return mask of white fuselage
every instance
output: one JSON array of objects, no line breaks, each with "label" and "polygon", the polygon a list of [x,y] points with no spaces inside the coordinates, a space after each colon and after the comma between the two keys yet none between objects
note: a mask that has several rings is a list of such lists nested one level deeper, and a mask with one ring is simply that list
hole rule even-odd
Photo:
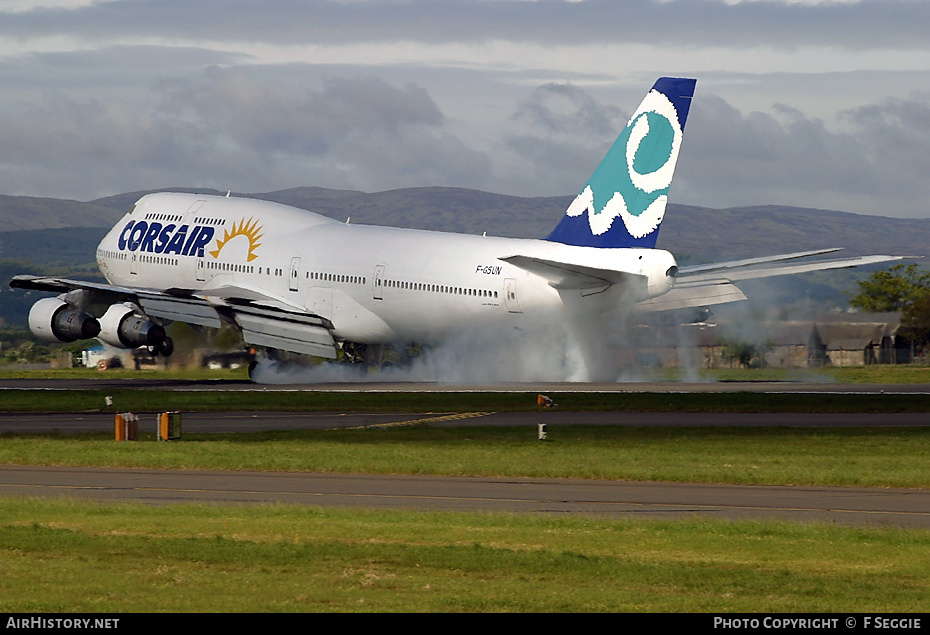
[{"label": "white fuselage", "polygon": [[[584,310],[603,311],[621,301],[634,302],[666,292],[671,286],[665,273],[675,261],[663,250],[578,247],[542,240],[500,238],[341,223],[308,211],[259,200],[180,194],[152,194],[141,199],[101,242],[96,253],[99,267],[111,284],[136,288],[189,290],[209,297],[211,290],[225,290],[214,295],[266,301],[293,310],[314,314],[332,322],[334,338],[363,343],[438,342],[465,328],[497,321],[518,325],[529,316],[547,314],[564,321],[566,306],[575,303]],[[626,272],[641,283],[622,289],[613,284],[594,294],[564,288],[560,291],[545,278],[501,259],[512,255],[557,262],[584,263],[589,267]]]}]

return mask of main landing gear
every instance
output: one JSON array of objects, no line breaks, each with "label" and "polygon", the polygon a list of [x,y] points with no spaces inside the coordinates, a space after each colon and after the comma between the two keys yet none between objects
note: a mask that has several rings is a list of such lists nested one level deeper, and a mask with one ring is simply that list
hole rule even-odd
[{"label": "main landing gear", "polygon": [[165,338],[157,341],[153,344],[147,345],[147,350],[150,356],[155,357],[160,356],[167,357],[171,356],[174,351],[174,344],[172,338],[166,336]]}]

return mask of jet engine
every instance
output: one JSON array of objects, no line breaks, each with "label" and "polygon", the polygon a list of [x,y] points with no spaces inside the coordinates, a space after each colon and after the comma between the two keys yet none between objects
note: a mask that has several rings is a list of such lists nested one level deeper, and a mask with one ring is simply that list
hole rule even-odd
[{"label": "jet engine", "polygon": [[82,339],[88,339],[97,336],[101,329],[100,324],[96,318],[77,307],[66,302],[60,298],[44,298],[35,303],[30,311],[28,321],[31,332],[41,340],[47,342],[71,342]]},{"label": "jet engine", "polygon": [[670,291],[675,285],[679,270],[673,255],[666,251],[654,249],[648,250],[646,259],[643,261],[641,273],[647,277],[647,297],[651,298],[660,296]]},{"label": "jet engine", "polygon": [[169,356],[173,351],[173,341],[167,336],[164,328],[153,322],[146,316],[138,314],[132,305],[126,304],[113,304],[100,319],[100,326],[99,339],[110,345],[121,348],[134,348],[142,346],[147,346],[151,355],[160,355]]}]

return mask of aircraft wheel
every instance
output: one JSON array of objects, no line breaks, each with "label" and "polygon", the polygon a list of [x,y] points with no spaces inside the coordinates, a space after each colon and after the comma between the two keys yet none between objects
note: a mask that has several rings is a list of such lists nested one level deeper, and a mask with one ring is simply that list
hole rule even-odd
[{"label": "aircraft wheel", "polygon": [[254,380],[253,376],[257,368],[258,364],[258,360],[253,360],[249,363],[248,370],[248,375],[250,380]]},{"label": "aircraft wheel", "polygon": [[168,357],[172,355],[174,348],[173,339],[167,336],[158,346],[160,354],[165,357]]}]

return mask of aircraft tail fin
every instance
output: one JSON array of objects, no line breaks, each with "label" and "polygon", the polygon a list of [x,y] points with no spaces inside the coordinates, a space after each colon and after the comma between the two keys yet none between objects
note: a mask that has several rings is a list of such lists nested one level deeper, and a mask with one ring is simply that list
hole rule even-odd
[{"label": "aircraft tail fin", "polygon": [[662,77],[658,79],[578,196],[570,205],[561,221],[546,239],[564,244],[607,248],[630,247],[654,248],[667,203],[667,196],[678,157],[684,129],[696,83],[695,79]]}]

